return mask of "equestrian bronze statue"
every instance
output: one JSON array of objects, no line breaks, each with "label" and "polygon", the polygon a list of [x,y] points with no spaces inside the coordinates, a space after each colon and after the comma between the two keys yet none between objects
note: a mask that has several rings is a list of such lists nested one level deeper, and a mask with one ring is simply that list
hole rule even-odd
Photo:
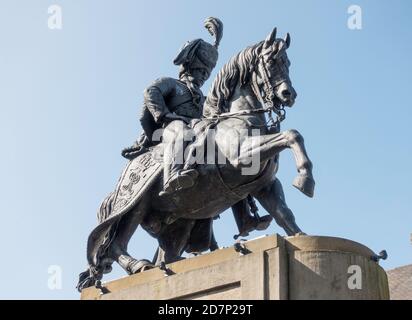
[{"label": "equestrian bronze statue", "polygon": [[[232,207],[241,235],[258,228],[266,228],[272,218],[291,236],[302,232],[286,203],[281,183],[276,177],[280,152],[289,148],[294,156],[298,174],[292,184],[309,197],[313,196],[315,183],[312,174],[312,164],[306,152],[302,135],[296,130],[280,131],[280,125],[285,116],[285,107],[293,107],[297,95],[289,76],[290,62],[286,53],[292,41],[288,33],[284,39],[276,38],[276,27],[265,40],[244,49],[223,66],[214,80],[207,98],[203,99],[200,88],[217,62],[217,47],[221,37],[222,25],[218,19],[210,18],[205,24],[216,39],[214,46],[197,41],[198,45],[188,42],[174,61],[181,66],[179,79],[159,80],[145,93],[150,96],[145,116],[152,125],[140,141],[122,153],[130,160],[123,171],[114,191],[105,198],[98,212],[98,223],[89,236],[87,246],[88,269],[80,275],[78,290],[94,285],[102,279],[103,274],[111,271],[113,262],[117,262],[127,273],[133,274],[149,268],[181,259],[184,252],[199,252],[218,249],[213,233],[213,220]],[[137,259],[128,254],[126,246],[139,225],[158,241],[159,247],[153,260]],[[256,212],[255,198],[272,217],[262,221]],[[177,155],[181,153],[185,156],[179,161]]]}]

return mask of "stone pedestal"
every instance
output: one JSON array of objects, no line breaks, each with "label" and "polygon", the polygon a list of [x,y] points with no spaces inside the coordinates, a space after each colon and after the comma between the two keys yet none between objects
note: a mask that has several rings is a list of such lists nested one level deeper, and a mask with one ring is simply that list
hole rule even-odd
[{"label": "stone pedestal", "polygon": [[82,291],[81,299],[205,299],[268,299],[272,300],[289,299],[390,299],[386,272],[371,258],[374,254],[370,249],[358,243],[341,238],[317,236],[301,236],[284,238],[278,235],[271,235],[243,243],[247,253],[241,254],[232,247],[222,249],[206,254],[173,263],[167,266],[174,274],[167,276],[158,268],[103,284],[109,292],[103,295],[96,288],[88,288]]}]

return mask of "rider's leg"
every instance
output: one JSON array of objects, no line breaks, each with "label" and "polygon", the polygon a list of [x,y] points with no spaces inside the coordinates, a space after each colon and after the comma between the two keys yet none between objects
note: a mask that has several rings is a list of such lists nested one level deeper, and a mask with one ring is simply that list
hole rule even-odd
[{"label": "rider's leg", "polygon": [[193,169],[187,169],[183,170],[185,161],[184,154],[186,148],[190,142],[190,129],[183,121],[175,120],[166,127],[163,133],[164,151],[164,155],[163,159],[164,163],[164,189],[160,195],[172,193],[177,190],[187,188],[193,186],[195,180],[198,174],[197,170]]},{"label": "rider's leg", "polygon": [[281,183],[277,178],[271,184],[265,187],[259,191],[254,195],[264,208],[267,211],[273,216],[278,225],[282,227],[289,236],[297,234],[302,232],[295,222],[295,218],[292,212],[288,207],[286,203]]}]

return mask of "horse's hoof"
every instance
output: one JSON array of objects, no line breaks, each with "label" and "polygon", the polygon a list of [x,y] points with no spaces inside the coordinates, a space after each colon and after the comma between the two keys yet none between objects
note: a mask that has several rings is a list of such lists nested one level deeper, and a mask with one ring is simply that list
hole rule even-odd
[{"label": "horse's hoof", "polygon": [[112,266],[110,265],[108,265],[104,267],[103,272],[105,274],[107,274],[111,272],[112,270]]},{"label": "horse's hoof", "polygon": [[301,231],[299,232],[298,232],[293,236],[306,236],[307,234]]},{"label": "horse's hoof", "polygon": [[261,230],[266,230],[269,226],[272,220],[272,217],[270,215],[266,215],[259,218],[259,221],[256,226],[256,230],[263,231]]},{"label": "horse's hoof", "polygon": [[314,193],[315,183],[314,179],[306,175],[298,175],[293,182],[293,186],[295,187],[307,196],[309,197],[313,197]]},{"label": "horse's hoof", "polygon": [[109,258],[106,258],[101,261],[102,270],[103,274],[107,274],[111,272],[112,270],[112,268],[113,260]]},{"label": "horse's hoof", "polygon": [[92,275],[89,268],[87,270],[83,272],[79,275],[79,279],[78,283],[76,287],[79,292],[80,292],[84,289],[93,286],[96,280]]},{"label": "horse's hoof", "polygon": [[149,260],[143,259],[141,260],[135,260],[129,263],[128,268],[127,266],[127,271],[130,275],[145,271],[151,269],[155,267]]}]

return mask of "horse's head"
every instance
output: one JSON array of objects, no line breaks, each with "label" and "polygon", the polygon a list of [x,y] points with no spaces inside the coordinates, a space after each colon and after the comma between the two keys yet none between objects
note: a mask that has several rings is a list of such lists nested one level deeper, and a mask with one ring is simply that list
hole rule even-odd
[{"label": "horse's head", "polygon": [[231,111],[232,106],[231,103],[237,88],[252,84],[252,89],[259,98],[261,92],[264,92],[264,99],[266,104],[272,104],[276,107],[285,106],[291,107],[294,103],[297,95],[291,83],[289,76],[289,62],[286,51],[290,44],[290,38],[289,34],[283,39],[276,39],[276,27],[265,40],[243,50],[233,57],[221,69],[213,82],[212,86],[205,103],[203,112],[204,116],[208,116]]},{"label": "horse's head", "polygon": [[265,94],[265,100],[270,101],[276,106],[282,105],[285,106],[292,107],[295,101],[297,94],[292,85],[289,75],[289,70],[290,62],[288,58],[286,50],[289,48],[291,40],[289,32],[284,39],[276,38],[276,27],[268,36],[262,44],[261,50],[259,55],[258,66],[256,76],[259,86],[263,86],[262,88]]}]

